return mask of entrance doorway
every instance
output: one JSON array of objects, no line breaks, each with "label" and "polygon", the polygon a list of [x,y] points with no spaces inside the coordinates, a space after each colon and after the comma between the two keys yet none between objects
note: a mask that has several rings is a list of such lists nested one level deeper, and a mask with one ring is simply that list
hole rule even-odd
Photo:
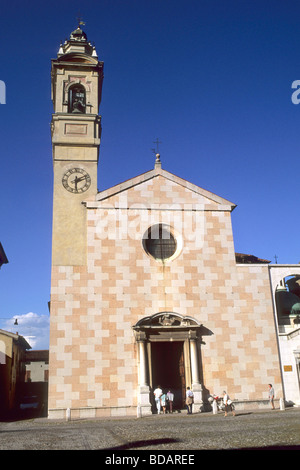
[{"label": "entrance doorway", "polygon": [[154,390],[158,384],[161,386],[162,390],[167,392],[170,389],[174,395],[173,409],[181,409],[184,407],[186,383],[185,378],[184,356],[183,341],[168,342],[160,341],[158,342],[151,342],[151,365],[152,389]]}]

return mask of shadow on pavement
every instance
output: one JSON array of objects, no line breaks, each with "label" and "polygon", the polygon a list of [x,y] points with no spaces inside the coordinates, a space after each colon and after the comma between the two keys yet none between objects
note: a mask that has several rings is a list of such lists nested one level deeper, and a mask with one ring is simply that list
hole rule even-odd
[{"label": "shadow on pavement", "polygon": [[135,441],[113,447],[108,448],[104,449],[109,451],[113,450],[123,450],[135,448],[139,448],[152,445],[157,445],[173,443],[180,442],[179,440],[170,438],[166,438],[162,439],[157,439],[147,440]]}]

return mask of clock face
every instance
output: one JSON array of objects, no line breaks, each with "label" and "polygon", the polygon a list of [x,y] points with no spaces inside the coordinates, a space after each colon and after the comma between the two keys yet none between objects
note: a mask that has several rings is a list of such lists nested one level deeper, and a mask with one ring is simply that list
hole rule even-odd
[{"label": "clock face", "polygon": [[90,187],[91,179],[88,173],[84,170],[80,168],[74,168],[67,171],[64,175],[62,179],[62,183],[65,189],[73,193],[82,193],[86,191]]}]

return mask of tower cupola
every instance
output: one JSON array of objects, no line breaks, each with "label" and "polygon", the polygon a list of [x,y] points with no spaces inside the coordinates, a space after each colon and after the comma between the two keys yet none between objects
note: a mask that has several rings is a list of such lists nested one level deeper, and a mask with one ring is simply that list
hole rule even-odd
[{"label": "tower cupola", "polygon": [[76,53],[86,54],[93,57],[97,57],[97,54],[95,48],[87,38],[86,33],[78,25],[77,29],[71,32],[69,39],[64,42],[64,44],[61,44],[58,53],[58,58],[65,54]]}]

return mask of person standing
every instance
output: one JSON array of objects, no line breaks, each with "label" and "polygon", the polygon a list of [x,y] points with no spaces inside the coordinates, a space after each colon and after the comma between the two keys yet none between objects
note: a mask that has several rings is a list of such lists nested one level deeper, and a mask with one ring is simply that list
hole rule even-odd
[{"label": "person standing", "polygon": [[191,392],[190,387],[187,387],[186,396],[186,403],[188,414],[192,414],[192,406],[194,399],[193,401],[194,396],[192,390]]},{"label": "person standing", "polygon": [[167,396],[169,405],[169,412],[171,413],[173,412],[173,408],[174,394],[170,391],[172,390],[168,390]]},{"label": "person standing", "polygon": [[271,407],[271,409],[275,410],[274,401],[274,395],[275,395],[273,386],[272,385],[272,384],[267,385],[269,386],[269,400]]},{"label": "person standing", "polygon": [[229,396],[226,391],[223,391],[223,401],[225,408],[225,417],[227,416],[229,411],[232,411],[233,416],[235,416],[235,413],[233,405],[231,400]]},{"label": "person standing", "polygon": [[163,390],[163,394],[161,396],[161,405],[163,410],[163,414],[166,414],[166,406],[167,396],[165,392]]},{"label": "person standing", "polygon": [[161,397],[163,393],[161,387],[160,389],[160,385],[158,385],[156,389],[155,389],[153,393],[154,393],[155,400],[157,412],[157,414],[160,414],[161,408]]}]

